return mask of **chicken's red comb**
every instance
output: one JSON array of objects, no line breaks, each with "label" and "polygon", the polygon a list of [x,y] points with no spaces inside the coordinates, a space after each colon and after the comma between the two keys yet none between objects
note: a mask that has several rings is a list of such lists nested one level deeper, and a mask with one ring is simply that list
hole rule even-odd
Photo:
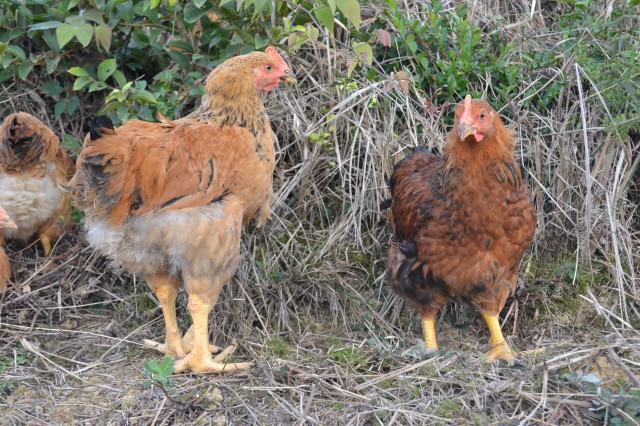
[{"label": "chicken's red comb", "polygon": [[471,101],[472,99],[470,94],[467,94],[462,103],[462,108],[463,106],[462,112],[461,121],[466,122],[464,121],[469,121],[471,118]]},{"label": "chicken's red comb", "polygon": [[284,69],[289,69],[288,65],[281,56],[278,52],[274,46],[270,46],[266,48],[265,53]]},{"label": "chicken's red comb", "polygon": [[467,94],[465,98],[464,97],[463,105],[465,109],[470,108],[471,106],[471,101],[472,99],[470,94]]}]

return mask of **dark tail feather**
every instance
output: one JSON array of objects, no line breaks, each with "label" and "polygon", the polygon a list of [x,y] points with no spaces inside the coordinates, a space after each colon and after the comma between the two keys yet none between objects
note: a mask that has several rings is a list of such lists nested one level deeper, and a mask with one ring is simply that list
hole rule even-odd
[{"label": "dark tail feather", "polygon": [[17,114],[16,114],[13,119],[9,128],[9,135],[11,138],[15,137],[15,133],[16,129],[15,128],[17,124],[18,126],[18,118]]},{"label": "dark tail feather", "polygon": [[89,126],[90,130],[90,138],[93,142],[103,136],[103,129],[114,130],[114,126],[112,121],[106,116],[96,116],[92,121]]},{"label": "dark tail feather", "polygon": [[380,204],[380,210],[385,210],[391,207],[392,203],[392,198],[390,198],[383,200]]}]

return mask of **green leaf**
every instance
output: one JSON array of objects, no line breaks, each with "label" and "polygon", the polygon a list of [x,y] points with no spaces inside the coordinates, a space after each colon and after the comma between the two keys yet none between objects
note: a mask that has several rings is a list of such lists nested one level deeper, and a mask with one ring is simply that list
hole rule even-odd
[{"label": "green leaf", "polygon": [[26,61],[26,55],[23,49],[19,47],[14,45],[10,45],[7,49],[7,51],[14,55],[16,57],[20,58],[21,61]]},{"label": "green leaf", "polygon": [[80,67],[73,67],[69,69],[68,68],[67,72],[77,77],[88,77],[89,75],[89,73],[84,69]]},{"label": "green leaf", "polygon": [[49,96],[56,96],[63,92],[63,89],[58,80],[53,79],[48,81],[40,86],[39,89],[44,91]]},{"label": "green leaf", "polygon": [[62,141],[62,145],[69,150],[73,151],[82,147],[81,143],[74,137],[73,136],[69,134],[65,134]]},{"label": "green leaf", "polygon": [[315,9],[314,13],[321,24],[325,26],[328,30],[330,34],[333,34],[334,28],[334,14],[329,6],[322,6],[322,7]]},{"label": "green leaf", "polygon": [[337,7],[353,25],[358,30],[361,22],[360,9],[360,5],[358,0],[337,0],[335,1]]},{"label": "green leaf", "polygon": [[352,58],[349,64],[347,72],[347,76],[350,77],[353,72],[358,65],[361,65],[361,59],[356,57],[357,58]]},{"label": "green leaf", "polygon": [[268,44],[272,40],[268,37],[263,37],[259,34],[256,34],[255,39],[255,46],[256,50],[262,49],[262,48]]},{"label": "green leaf", "polygon": [[65,112],[68,102],[69,101],[65,98],[61,98],[56,104],[54,108],[54,113],[56,117],[59,117]]},{"label": "green leaf", "polygon": [[162,362],[160,366],[163,373],[168,376],[169,375],[173,374],[174,370],[174,360],[169,357],[164,357]]},{"label": "green leaf", "polygon": [[113,73],[113,77],[119,87],[123,87],[127,82],[125,77],[123,73],[121,71],[117,70]]},{"label": "green leaf", "polygon": [[97,74],[99,81],[105,81],[108,77],[112,75],[116,69],[116,59],[108,59],[103,61],[98,68]]},{"label": "green leaf", "polygon": [[315,41],[317,41],[319,35],[319,31],[315,26],[309,25],[307,28],[307,36]]},{"label": "green leaf", "polygon": [[105,89],[109,87],[105,82],[101,81],[97,81],[90,84],[88,91],[91,92],[92,92]]},{"label": "green leaf", "polygon": [[75,29],[75,35],[78,40],[83,46],[83,47],[87,47],[91,41],[91,39],[94,33],[94,29],[92,25],[87,23],[78,25]]},{"label": "green leaf", "polygon": [[57,55],[53,57],[46,57],[45,60],[48,75],[49,74],[51,74],[56,70],[61,58],[61,57]]},{"label": "green leaf", "polygon": [[34,65],[29,62],[23,62],[20,66],[18,70],[18,75],[20,79],[24,81],[32,70]]},{"label": "green leaf", "polygon": [[104,22],[101,12],[96,9],[90,9],[81,15],[85,20],[89,20],[97,24],[100,24]]},{"label": "green leaf", "polygon": [[75,35],[75,29],[71,24],[63,23],[56,28],[56,35],[58,43],[60,48],[64,47]]},{"label": "green leaf", "polygon": [[207,9],[200,9],[196,7],[193,3],[189,3],[184,9],[184,21],[188,23],[193,23],[203,16],[207,13]]},{"label": "green leaf", "polygon": [[170,50],[169,49],[168,54],[179,66],[185,70],[189,70],[190,68],[190,60],[188,56],[181,52],[174,50]]},{"label": "green leaf", "polygon": [[78,97],[77,96],[73,96],[69,102],[67,107],[67,111],[69,115],[70,115],[74,114],[78,107],[79,107],[80,101]]},{"label": "green leaf", "polygon": [[133,99],[151,103],[157,103],[157,101],[154,95],[148,91],[146,90],[136,90],[136,91],[132,96]]},{"label": "green leaf", "polygon": [[331,10],[332,15],[335,15],[336,11],[336,0],[327,0],[327,4],[328,4]]},{"label": "green leaf", "polygon": [[75,80],[73,87],[73,90],[80,90],[88,84],[92,82],[92,80],[88,77],[80,77]]},{"label": "green leaf", "polygon": [[371,66],[373,61],[373,54],[372,47],[368,43],[364,42],[357,42],[353,44],[354,50],[362,57],[369,66]]},{"label": "green leaf", "polygon": [[109,51],[112,39],[112,29],[107,23],[103,23],[95,27],[95,35],[98,42],[102,47],[105,51]]},{"label": "green leaf", "polygon": [[205,4],[207,0],[192,0],[193,4],[197,7],[200,8]]},{"label": "green leaf", "polygon": [[63,23],[59,21],[46,21],[29,26],[28,31],[44,30],[49,29],[56,28]]},{"label": "green leaf", "polygon": [[269,0],[255,0],[255,7],[252,19],[255,19],[264,8],[269,4]]},{"label": "green leaf", "polygon": [[161,0],[150,0],[150,4],[149,5],[150,9],[154,9],[159,5],[160,1]]}]

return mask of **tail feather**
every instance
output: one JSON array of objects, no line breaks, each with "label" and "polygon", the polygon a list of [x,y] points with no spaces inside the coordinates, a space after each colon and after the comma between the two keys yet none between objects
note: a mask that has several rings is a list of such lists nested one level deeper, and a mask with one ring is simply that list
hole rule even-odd
[{"label": "tail feather", "polygon": [[[114,125],[108,116],[96,116],[92,121],[89,126],[90,140],[94,141],[102,137],[105,133],[109,133],[114,132]],[[105,129],[111,131],[111,132],[105,132]]]},{"label": "tail feather", "polygon": [[381,202],[379,206],[380,208],[380,210],[385,210],[390,208],[392,204],[392,198],[387,198]]},{"label": "tail feather", "polygon": [[107,116],[97,116],[89,124],[89,131],[85,138],[83,147],[76,164],[77,168],[76,173],[69,185],[75,190],[75,198],[77,205],[86,210],[90,209],[108,214],[110,222],[120,225],[129,211],[133,198],[131,194],[135,186],[128,172],[128,164],[131,153],[130,140],[116,132],[112,121]]}]

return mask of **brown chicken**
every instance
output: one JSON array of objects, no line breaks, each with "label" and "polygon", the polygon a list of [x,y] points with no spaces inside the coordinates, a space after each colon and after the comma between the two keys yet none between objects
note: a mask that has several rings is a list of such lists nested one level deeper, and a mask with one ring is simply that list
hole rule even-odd
[{"label": "brown chicken", "polygon": [[[0,291],[3,290],[11,274],[10,264],[3,247],[0,244]],[[3,229],[16,229],[17,225],[11,219],[5,210],[0,206],[0,232],[4,232]]]},{"label": "brown chicken", "polygon": [[454,126],[448,137],[443,158],[433,155],[422,148],[417,148],[396,165],[390,180],[391,200],[390,222],[394,233],[388,253],[387,275],[390,286],[404,299],[416,308],[423,322],[426,349],[438,349],[435,332],[435,321],[438,310],[449,300],[464,301],[478,309],[489,326],[491,350],[484,357],[489,362],[500,359],[511,362],[515,356],[503,337],[498,316],[508,297],[515,289],[520,260],[532,241],[536,224],[536,216],[527,186],[523,181],[513,154],[516,142],[513,132],[506,128],[496,111],[484,100],[473,100],[469,95],[456,107]]},{"label": "brown chicken", "polygon": [[52,130],[35,117],[22,111],[8,116],[0,126],[0,204],[17,224],[17,228],[6,228],[0,232],[0,246],[4,244],[5,239],[27,240],[37,233],[46,257],[51,253],[53,241],[60,237],[66,228],[71,224],[70,209],[70,197],[60,187],[66,185],[73,172],[73,163]]},{"label": "brown chicken", "polygon": [[[153,123],[131,120],[114,130],[112,123],[102,116],[95,120],[77,162],[77,172],[71,184],[76,190],[77,201],[85,211],[89,242],[130,272],[143,276],[161,304],[166,326],[165,344],[151,343],[159,350],[176,358],[175,371],[212,372],[230,371],[249,368],[251,363],[222,363],[235,346],[229,347],[213,360],[210,353],[218,349],[209,343],[208,316],[223,287],[234,275],[239,256],[240,240],[243,225],[257,214],[259,227],[270,217],[270,205],[275,157],[274,137],[259,93],[273,90],[280,82],[295,83],[294,75],[274,47],[229,59],[212,71],[206,80],[205,91],[199,108],[183,119]],[[182,339],[176,319],[175,304],[178,289],[183,283],[188,294],[188,307],[194,324]]]}]

